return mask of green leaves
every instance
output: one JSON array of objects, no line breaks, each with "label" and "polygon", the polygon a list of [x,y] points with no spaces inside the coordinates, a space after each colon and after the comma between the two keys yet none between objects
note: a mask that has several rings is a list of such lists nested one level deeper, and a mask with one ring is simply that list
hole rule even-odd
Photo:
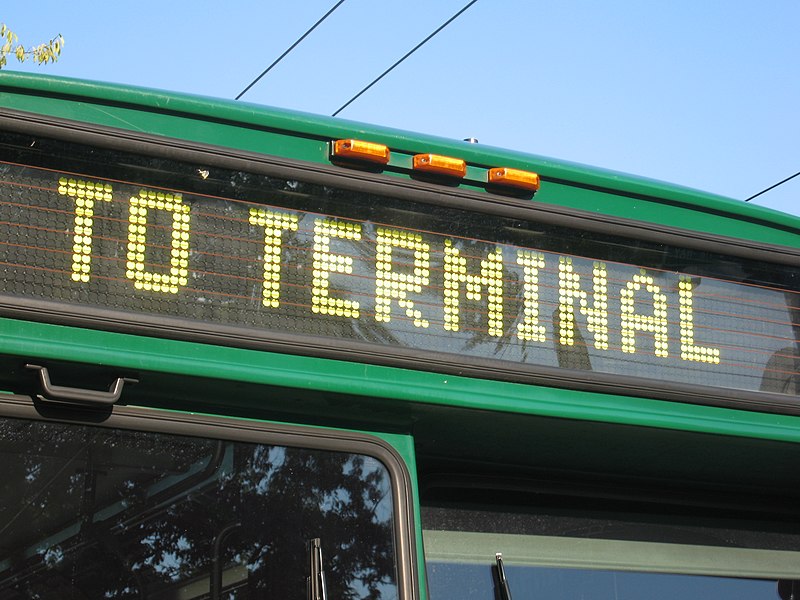
[{"label": "green leaves", "polygon": [[37,64],[42,65],[57,61],[61,53],[64,43],[64,39],[60,34],[46,43],[26,49],[22,44],[18,43],[18,36],[4,24],[0,24],[0,57],[0,70],[7,64],[8,55],[13,53],[15,57],[20,63],[30,58]]}]

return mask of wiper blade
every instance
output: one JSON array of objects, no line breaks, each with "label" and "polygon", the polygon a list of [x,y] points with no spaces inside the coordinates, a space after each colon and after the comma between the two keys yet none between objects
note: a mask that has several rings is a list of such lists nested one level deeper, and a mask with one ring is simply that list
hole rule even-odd
[{"label": "wiper blade", "polygon": [[496,555],[496,564],[494,568],[496,573],[497,583],[496,589],[499,600],[511,600],[511,595],[507,579],[505,574],[502,556],[502,553],[497,552]]},{"label": "wiper blade", "polygon": [[327,600],[327,592],[325,576],[323,568],[321,542],[321,538],[315,538],[310,540],[308,544],[309,550],[309,575],[307,578],[307,600]]}]

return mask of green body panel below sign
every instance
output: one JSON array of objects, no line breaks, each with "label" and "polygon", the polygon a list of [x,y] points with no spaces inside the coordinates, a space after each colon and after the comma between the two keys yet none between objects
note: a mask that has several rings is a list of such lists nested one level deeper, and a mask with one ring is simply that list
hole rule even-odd
[{"label": "green body panel below sign", "polygon": [[300,388],[368,398],[380,398],[474,410],[481,410],[603,422],[800,443],[800,417],[757,413],[636,398],[556,389],[430,373],[394,368],[206,345],[4,319],[0,319],[0,353],[44,360],[71,361],[80,356],[82,362],[120,368],[243,382],[290,388]]}]

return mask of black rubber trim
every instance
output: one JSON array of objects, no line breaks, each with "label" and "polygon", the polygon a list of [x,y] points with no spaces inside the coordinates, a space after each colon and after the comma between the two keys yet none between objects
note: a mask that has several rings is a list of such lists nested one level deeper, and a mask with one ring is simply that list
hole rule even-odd
[{"label": "black rubber trim", "polygon": [[[72,142],[222,168],[233,169],[291,179],[301,179],[310,183],[328,185],[370,193],[389,195],[401,199],[595,232],[779,264],[797,265],[800,260],[800,249],[675,228],[647,222],[631,220],[493,194],[449,187],[413,179],[407,179],[337,166],[286,159],[269,155],[50,117],[0,107],[0,128],[19,133],[45,136]],[[597,190],[606,193],[618,193],[612,190]]]},{"label": "black rubber trim", "polygon": [[376,437],[366,434],[302,426],[205,416],[168,411],[117,406],[108,411],[71,407],[61,409],[39,403],[27,396],[10,395],[0,398],[0,417],[82,424],[95,426],[242,442],[261,443],[368,455],[380,461],[389,471],[392,483],[395,529],[395,551],[397,556],[399,597],[403,600],[417,600],[420,596],[412,485],[411,476],[401,456],[386,442]]}]

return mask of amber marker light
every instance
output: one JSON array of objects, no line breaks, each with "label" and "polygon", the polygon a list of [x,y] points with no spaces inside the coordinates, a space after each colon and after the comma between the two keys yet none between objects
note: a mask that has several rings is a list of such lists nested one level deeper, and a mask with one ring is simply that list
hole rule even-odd
[{"label": "amber marker light", "polygon": [[376,143],[352,139],[341,139],[333,142],[332,151],[333,157],[383,164],[388,164],[390,157],[390,152],[388,147],[384,145]]},{"label": "amber marker light", "polygon": [[537,173],[517,169],[501,167],[488,169],[488,183],[498,185],[527,190],[535,192],[539,190],[540,186],[540,178]]},{"label": "amber marker light", "polygon": [[463,178],[466,174],[466,164],[465,160],[434,154],[418,154],[413,157],[413,168],[414,170],[445,175],[452,177]]}]

